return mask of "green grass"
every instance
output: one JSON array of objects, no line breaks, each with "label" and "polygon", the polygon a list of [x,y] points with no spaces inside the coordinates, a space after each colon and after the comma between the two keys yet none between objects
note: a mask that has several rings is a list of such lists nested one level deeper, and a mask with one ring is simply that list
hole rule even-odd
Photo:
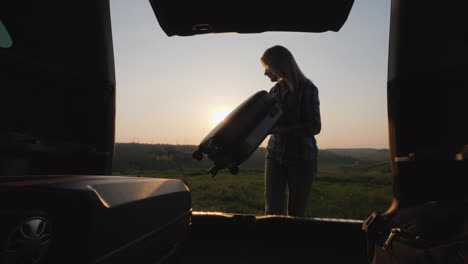
[{"label": "green grass", "polygon": [[[309,200],[309,205],[306,211],[306,216],[313,217],[345,218],[350,219],[364,219],[374,211],[386,211],[392,199],[391,179],[389,173],[374,172],[349,172],[345,173],[333,166],[322,166],[319,171],[312,186],[312,193]],[[192,206],[195,211],[218,211],[230,213],[255,214],[264,214],[264,176],[262,170],[242,169],[238,175],[232,175],[227,172],[222,171],[214,178],[207,174],[205,169],[185,169],[183,170],[157,171],[131,172],[126,174],[133,176],[180,179],[190,188],[192,197]]]}]

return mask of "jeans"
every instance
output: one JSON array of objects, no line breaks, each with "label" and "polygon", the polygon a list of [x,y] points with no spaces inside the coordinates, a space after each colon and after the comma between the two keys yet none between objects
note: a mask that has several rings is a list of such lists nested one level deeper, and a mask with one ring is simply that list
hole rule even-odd
[{"label": "jeans", "polygon": [[[304,216],[304,215],[312,184],[316,171],[316,165],[314,161],[299,161],[288,164],[282,164],[279,160],[272,158],[267,158],[265,164],[265,215],[285,215],[287,210],[287,214],[291,216]],[[286,196],[286,186],[288,189],[288,196]]]}]

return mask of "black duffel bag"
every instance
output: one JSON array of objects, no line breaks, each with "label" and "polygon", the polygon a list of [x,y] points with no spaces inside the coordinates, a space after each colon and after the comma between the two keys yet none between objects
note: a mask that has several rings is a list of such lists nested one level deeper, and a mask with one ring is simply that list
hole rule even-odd
[{"label": "black duffel bag", "polygon": [[467,237],[465,233],[466,218],[466,204],[449,202],[439,202],[433,201],[421,205],[408,208],[399,208],[396,199],[388,211],[382,214],[375,212],[369,216],[367,220],[363,223],[362,229],[367,233],[368,253],[368,257],[369,263],[376,264],[462,264],[466,263],[466,245]]}]

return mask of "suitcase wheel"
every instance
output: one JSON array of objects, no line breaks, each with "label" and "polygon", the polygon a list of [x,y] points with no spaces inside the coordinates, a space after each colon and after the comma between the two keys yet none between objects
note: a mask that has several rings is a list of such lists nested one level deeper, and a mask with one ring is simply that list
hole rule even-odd
[{"label": "suitcase wheel", "polygon": [[235,166],[230,168],[229,169],[230,173],[235,175],[238,174],[239,170],[239,167]]},{"label": "suitcase wheel", "polygon": [[197,160],[200,161],[203,159],[203,153],[198,150],[197,150],[192,153],[192,157]]},{"label": "suitcase wheel", "polygon": [[209,173],[213,176],[211,177],[215,177],[218,171],[219,170],[215,167],[211,167],[208,171],[208,173]]}]

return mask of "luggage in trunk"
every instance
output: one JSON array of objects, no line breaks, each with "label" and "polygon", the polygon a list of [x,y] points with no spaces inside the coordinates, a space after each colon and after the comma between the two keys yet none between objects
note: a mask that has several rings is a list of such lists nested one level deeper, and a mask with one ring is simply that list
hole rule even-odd
[{"label": "luggage in trunk", "polygon": [[191,197],[188,187],[180,180],[108,176],[12,176],[8,177],[0,177],[0,217],[2,224],[0,228],[0,263],[81,263],[155,263],[162,259],[171,258],[188,233],[191,216]]},{"label": "luggage in trunk", "polygon": [[453,201],[447,202],[433,201],[418,205],[402,208],[395,199],[392,205],[385,213],[374,212],[363,224],[362,228],[367,233],[368,255],[368,262],[374,264],[422,264],[429,263],[433,264],[458,263],[464,263],[463,258],[466,254],[466,229],[467,221],[466,202],[460,201]]},{"label": "luggage in trunk", "polygon": [[266,137],[278,120],[282,113],[281,109],[277,100],[266,91],[259,91],[250,97],[237,107],[202,140],[197,150],[193,153],[193,157],[198,160],[203,159],[203,154],[207,155],[209,159],[213,161],[214,165],[209,171],[214,177],[220,169],[228,168],[232,174],[237,174],[239,165],[250,157],[252,153],[256,150]]},{"label": "luggage in trunk", "polygon": [[302,217],[253,215],[245,214],[237,214],[214,212],[201,212],[193,211],[192,226],[187,242],[180,250],[180,263],[227,264],[256,264],[265,263],[270,264],[321,263],[334,264],[353,263],[366,264],[366,240],[365,233],[361,230],[362,220]]}]

